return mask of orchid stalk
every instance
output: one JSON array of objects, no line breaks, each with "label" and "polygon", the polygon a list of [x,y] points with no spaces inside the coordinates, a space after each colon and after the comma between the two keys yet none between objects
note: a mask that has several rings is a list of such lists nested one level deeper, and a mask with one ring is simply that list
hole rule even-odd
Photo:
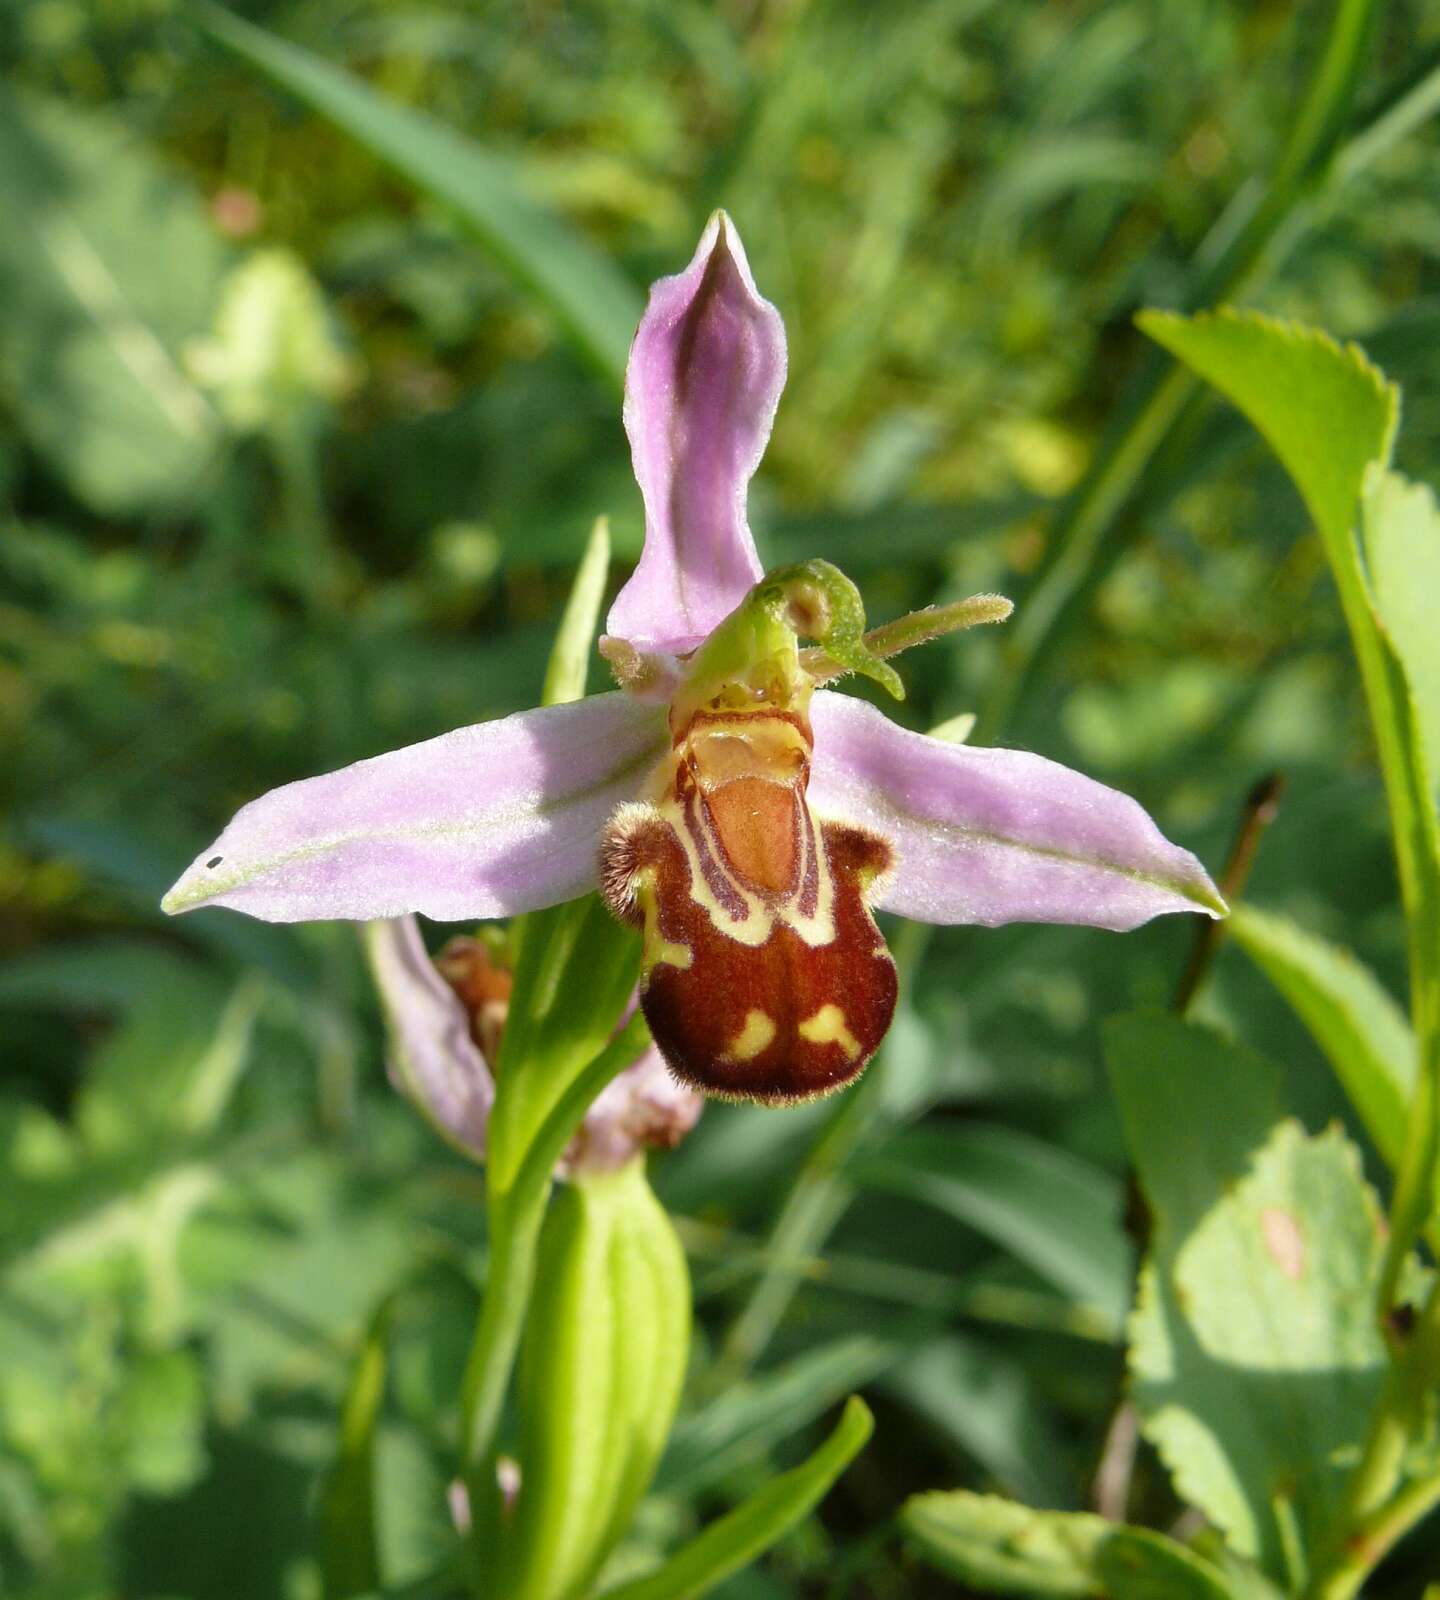
[{"label": "orchid stalk", "polygon": [[[1124,931],[1165,912],[1225,913],[1224,902],[1195,856],[1168,841],[1135,800],[1040,756],[918,735],[825,683],[855,673],[904,698],[890,656],[961,627],[1004,620],[1010,603],[985,595],[870,629],[856,586],[821,558],[765,574],[746,518],[747,487],[764,453],[786,374],[781,316],[758,292],[734,223],[716,212],[685,270],[654,285],[628,360],[624,418],[647,520],[641,560],[613,603],[600,649],[620,687],[586,699],[571,627],[543,705],[284,786],[245,806],[164,898],[167,912],[222,905],[271,921],[346,919],[367,923],[367,947],[390,1021],[392,1077],[455,1148],[487,1163],[492,1274],[464,1400],[465,1455],[479,1566],[500,1550],[495,1592],[546,1600],[586,1594],[651,1473],[677,1400],[689,1321],[683,1257],[642,1176],[644,1146],[672,1142],[698,1115],[699,1093],[786,1105],[851,1084],[881,1045],[896,1006],[896,971],[875,916],[884,911],[931,923],[1060,922]],[[446,921],[522,918],[515,987],[497,1054],[489,957],[477,943],[429,959],[414,914]],[[531,1465],[522,1464],[517,1520],[507,1525],[494,1478],[501,1405],[524,1325],[520,1412]],[[565,1199],[540,1226],[552,1173],[572,1180]],[[600,583],[589,561],[576,588],[598,608]],[[614,1036],[637,976],[640,1012]],[[658,1346],[634,1335],[645,1320],[670,1331]],[[654,1382],[632,1381],[640,1347]]]}]

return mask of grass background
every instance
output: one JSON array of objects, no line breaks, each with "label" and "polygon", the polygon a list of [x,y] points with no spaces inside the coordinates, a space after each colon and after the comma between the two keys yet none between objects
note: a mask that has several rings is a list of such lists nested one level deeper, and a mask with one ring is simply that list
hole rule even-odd
[{"label": "grass background", "polygon": [[[240,803],[273,785],[531,703],[585,529],[611,515],[620,577],[642,534],[613,378],[460,206],[402,176],[204,33],[198,8],[165,0],[10,0],[0,38],[0,160],[10,200],[0,238],[0,1309],[0,1587],[23,1597],[317,1595],[311,1503],[335,1443],[335,1410],[368,1313],[403,1280],[381,1453],[386,1571],[400,1584],[443,1560],[455,1395],[485,1255],[479,1184],[385,1088],[376,1011],[348,928],[270,928],[218,912],[165,923],[158,894]],[[789,331],[791,376],[751,513],[767,563],[824,554],[862,584],[872,620],[983,588],[1025,599],[1051,568],[1064,513],[1151,360],[1129,320],[1139,306],[1181,304],[1280,155],[1331,15],[1329,4],[1190,0],[934,0],[905,4],[265,0],[244,16],[473,141],[501,187],[528,195],[614,268],[621,302],[687,259],[710,208],[725,205]],[[1083,1505],[1122,1374],[1116,1316],[1129,1291],[1120,1135],[1098,1066],[1097,1020],[1172,993],[1192,930],[1171,918],[1126,937],[1066,929],[895,931],[909,979],[900,1023],[861,1095],[788,1114],[718,1106],[655,1174],[693,1253],[701,1331],[684,1422],[629,1553],[639,1561],[797,1457],[847,1388],[864,1385],[880,1416],[877,1437],[814,1520],[725,1596],[896,1596],[951,1592],[901,1550],[888,1518],[914,1489],[987,1484],[1043,1505]],[[1399,988],[1404,950],[1379,788],[1335,598],[1297,498],[1235,415],[1199,401],[1102,544],[1023,684],[996,630],[906,658],[913,725],[988,707],[994,740],[1044,752],[1136,794],[1173,836],[1218,868],[1251,784],[1278,768],[1289,788],[1253,875],[1252,897],[1351,944]],[[1249,302],[1357,339],[1406,391],[1399,465],[1433,481],[1440,433],[1440,141],[1424,124],[1355,176],[1325,182],[1292,209]],[[1345,1113],[1319,1053],[1237,952],[1222,953],[1199,1014],[1283,1064],[1292,1108],[1313,1128]],[[1368,127],[1440,44],[1440,6],[1382,4],[1346,133]],[[1163,1527],[1180,1511],[1142,1450],[1133,1513]],[[1438,1555],[1421,1537],[1374,1589],[1410,1597]],[[283,320],[269,369],[245,373],[233,355],[265,347],[256,304]]]}]

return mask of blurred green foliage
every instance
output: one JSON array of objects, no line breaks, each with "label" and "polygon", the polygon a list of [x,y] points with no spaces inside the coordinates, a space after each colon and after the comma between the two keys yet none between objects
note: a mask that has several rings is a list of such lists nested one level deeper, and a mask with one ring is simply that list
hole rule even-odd
[{"label": "blurred green foliage", "polygon": [[[209,911],[164,926],[158,894],[236,806],[270,786],[535,701],[558,611],[593,516],[609,512],[620,557],[636,553],[642,526],[613,385],[524,279],[456,214],[206,37],[180,0],[10,0],[0,38],[0,161],[11,201],[0,237],[0,1171],[0,1588],[23,1597],[317,1595],[314,1511],[350,1369],[376,1306],[391,1291],[392,1378],[380,1428],[382,1570],[392,1583],[424,1577],[454,1553],[445,1491],[461,1369],[485,1259],[479,1184],[384,1086],[377,1020],[348,928],[274,929]],[[1270,169],[1330,7],[1217,0],[918,0],[913,4],[256,0],[245,17],[474,141],[532,202],[557,213],[634,291],[685,261],[710,207],[725,204],[790,332],[791,376],[753,514],[767,562],[827,556],[862,584],[872,620],[983,588],[1024,598],[1057,500],[1078,483],[1142,356],[1133,310],[1174,301],[1230,204]],[[1080,1508],[1120,1383],[1116,1317],[1128,1273],[1119,1124],[1098,1066],[1098,1019],[1172,993],[1190,930],[1173,920],[1126,937],[1048,927],[900,934],[905,1005],[883,1059],[851,1101],[786,1113],[717,1106],[656,1176],[693,1256],[702,1346],[680,1427],[615,1580],[749,1492],[857,1384],[876,1400],[877,1434],[826,1506],[727,1597],[953,1593],[903,1552],[888,1520],[910,1491],[951,1483]],[[1373,759],[1336,600],[1299,500],[1235,414],[1196,405],[1162,493],[1058,643],[1007,737],[1130,790],[1216,867],[1250,784],[1278,766],[1291,782],[1252,879],[1252,898],[1355,950],[1399,992],[1406,954]],[[1308,209],[1260,303],[1360,339],[1407,395],[1399,465],[1433,481],[1440,456],[1440,135],[1425,125]],[[1344,1108],[1323,1057],[1259,975],[1226,950],[1198,1009],[1283,1068],[1283,1101],[1313,1130]],[[971,636],[907,663],[907,715],[923,726],[978,706],[1000,670],[996,641]],[[1440,6],[1384,5],[1355,113],[1359,124],[1440,45]],[[1440,1558],[1434,1534],[1382,1573],[1375,1595],[1409,1597]],[[1163,1471],[1141,1452],[1130,1510],[1155,1526],[1175,1513]]]}]

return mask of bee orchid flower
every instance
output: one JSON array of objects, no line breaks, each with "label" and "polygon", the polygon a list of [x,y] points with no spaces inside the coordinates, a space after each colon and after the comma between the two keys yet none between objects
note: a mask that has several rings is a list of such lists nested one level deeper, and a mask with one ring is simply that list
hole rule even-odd
[{"label": "bee orchid flower", "polygon": [[747,488],[767,442],[787,367],[783,322],[758,292],[733,222],[717,212],[685,271],[655,283],[628,360],[624,417],[647,519],[641,559],[611,608],[601,648],[622,687],[613,692],[476,725],[275,790],[244,807],[164,899],[168,912],[221,904],[270,921],[395,918],[413,912],[448,921],[509,917],[600,889],[613,911],[643,933],[641,1000],[657,1046],[679,1080],[710,1093],[777,1103],[829,1092],[854,1079],[881,1041],[893,1012],[897,980],[874,914],[877,910],[944,924],[1069,923],[1125,931],[1165,912],[1224,914],[1224,902],[1195,856],[1168,841],[1135,800],[1034,753],[966,746],[905,730],[867,702],[819,686],[851,671],[903,693],[884,656],[974,620],[995,620],[1010,608],[993,596],[917,615],[866,634],[859,592],[823,560],[764,574],[746,518]]}]

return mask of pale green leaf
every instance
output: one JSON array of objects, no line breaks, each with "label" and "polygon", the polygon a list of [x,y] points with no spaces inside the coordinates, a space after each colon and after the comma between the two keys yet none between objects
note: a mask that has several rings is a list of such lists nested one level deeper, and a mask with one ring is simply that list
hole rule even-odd
[{"label": "pale green leaf", "polygon": [[118,124],[101,114],[0,90],[0,162],[12,190],[7,223],[0,234],[0,380],[21,430],[77,497],[102,514],[127,514],[171,502],[196,483],[219,434],[218,418],[184,368],[185,343],[207,330],[224,262],[224,251],[197,197]]},{"label": "pale green leaf", "polygon": [[1106,1055],[1131,1150],[1153,1213],[1153,1241],[1130,1330],[1131,1388],[1147,1434],[1169,1467],[1180,1495],[1203,1511],[1236,1549],[1279,1581],[1295,1584],[1304,1553],[1326,1538],[1335,1523],[1360,1436],[1384,1378],[1385,1354],[1373,1313],[1383,1253],[1379,1207],[1360,1175],[1358,1154],[1337,1128],[1311,1139],[1292,1121],[1274,1123],[1275,1071],[1217,1035],[1167,1016],[1116,1018],[1106,1030]]},{"label": "pale green leaf", "polygon": [[562,219],[527,196],[518,164],[471,141],[423,113],[386,98],[367,84],[299,46],[269,34],[217,7],[195,7],[196,18],[211,36],[264,73],[269,79],[349,134],[408,181],[458,214],[513,278],[549,310],[592,364],[618,385],[623,378],[629,343],[641,314],[638,294],[611,262]]},{"label": "pale green leaf", "polygon": [[1351,952],[1312,935],[1285,918],[1247,905],[1233,906],[1228,931],[1289,1002],[1320,1046],[1381,1156],[1393,1170],[1397,1167],[1404,1141],[1406,1112],[1412,1094],[1416,1067],[1416,1043],[1404,1013],[1374,975]]},{"label": "pale green leaf", "polygon": [[601,1600],[696,1600],[728,1577],[749,1565],[809,1514],[868,1439],[873,1428],[873,1416],[859,1397],[851,1396],[833,1433],[804,1464],[770,1480],[744,1503],[709,1526],[654,1573],[605,1592]]},{"label": "pale green leaf", "polygon": [[1376,469],[1366,483],[1362,519],[1364,551],[1375,607],[1403,664],[1414,701],[1425,755],[1425,768],[1433,785],[1440,777],[1440,631],[1436,625],[1436,607],[1440,600],[1440,513],[1430,487],[1412,483],[1397,473]]},{"label": "pale green leaf", "polygon": [[1057,1600],[1228,1600],[1230,1590],[1212,1565],[1160,1533],[1121,1525],[1090,1514],[1039,1511],[996,1497],[956,1491],[918,1494],[907,1500],[899,1519],[906,1535],[932,1565],[965,1583],[990,1593],[1053,1597]]}]

